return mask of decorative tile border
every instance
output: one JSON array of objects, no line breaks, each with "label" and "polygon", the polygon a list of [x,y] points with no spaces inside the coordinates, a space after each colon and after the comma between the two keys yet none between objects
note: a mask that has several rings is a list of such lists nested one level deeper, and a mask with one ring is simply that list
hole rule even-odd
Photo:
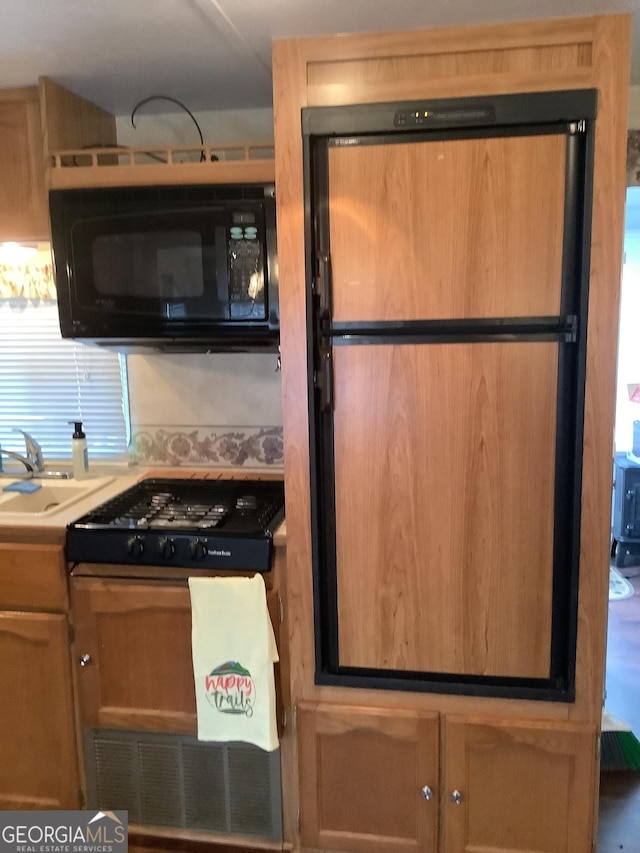
[{"label": "decorative tile border", "polygon": [[130,445],[130,454],[132,461],[141,464],[165,465],[173,467],[182,466],[193,466],[224,467],[235,466],[279,468],[283,466],[283,427],[218,427],[182,426],[174,427],[152,426],[137,426],[133,433]]}]

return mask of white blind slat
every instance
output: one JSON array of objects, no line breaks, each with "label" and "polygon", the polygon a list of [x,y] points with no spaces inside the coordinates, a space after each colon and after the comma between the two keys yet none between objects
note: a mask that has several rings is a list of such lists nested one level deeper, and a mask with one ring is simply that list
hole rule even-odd
[{"label": "white blind slat", "polygon": [[24,454],[24,442],[20,434],[12,431],[15,426],[30,433],[40,443],[45,460],[71,458],[71,437],[73,430],[68,421],[81,420],[87,437],[89,455],[95,459],[120,460],[126,457],[129,430],[126,379],[126,364],[124,357],[110,351],[62,339],[59,330],[57,305],[52,302],[15,306],[8,300],[0,300],[0,447]]}]

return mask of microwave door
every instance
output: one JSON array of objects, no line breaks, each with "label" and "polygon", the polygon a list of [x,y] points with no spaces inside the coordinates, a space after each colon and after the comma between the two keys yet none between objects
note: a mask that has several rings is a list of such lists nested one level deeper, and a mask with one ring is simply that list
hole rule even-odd
[{"label": "microwave door", "polygon": [[[167,214],[119,216],[112,220],[86,221],[78,227],[75,241],[76,301],[89,311],[105,309],[131,317],[143,317],[150,321],[184,323],[203,319],[220,321],[229,319],[226,253],[226,233],[223,221],[209,228],[212,217],[203,218],[199,212],[184,211]],[[224,211],[220,210],[215,218],[224,220]]]},{"label": "microwave door", "polygon": [[197,233],[186,231],[159,232],[132,232],[124,234],[110,234],[97,237],[92,243],[91,254],[94,290],[103,298],[116,297],[128,297],[145,301],[160,302],[200,297],[204,289],[201,239]]}]

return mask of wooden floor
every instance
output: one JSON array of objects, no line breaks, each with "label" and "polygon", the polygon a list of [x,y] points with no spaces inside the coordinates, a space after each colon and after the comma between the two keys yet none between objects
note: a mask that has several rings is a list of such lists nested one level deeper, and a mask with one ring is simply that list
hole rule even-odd
[{"label": "wooden floor", "polygon": [[[627,565],[620,570],[634,585],[635,593],[631,599],[610,602],[606,678],[606,707],[612,713],[626,720],[640,739],[640,565]],[[601,777],[598,842],[597,853],[640,853],[640,772],[602,772]]]}]

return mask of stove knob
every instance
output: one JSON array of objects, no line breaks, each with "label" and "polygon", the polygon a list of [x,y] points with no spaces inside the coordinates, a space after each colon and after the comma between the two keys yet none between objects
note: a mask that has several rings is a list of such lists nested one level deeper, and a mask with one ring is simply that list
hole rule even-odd
[{"label": "stove knob", "polygon": [[160,540],[158,544],[159,552],[160,557],[164,560],[169,560],[174,556],[176,549],[175,544],[173,540],[167,537]]},{"label": "stove knob", "polygon": [[199,561],[204,560],[208,553],[207,546],[205,542],[201,540],[195,540],[190,544],[189,548],[189,552],[192,559]]},{"label": "stove knob", "polygon": [[142,538],[139,536],[134,536],[129,539],[127,543],[127,552],[129,556],[134,557],[139,557],[143,555],[144,549],[144,544]]}]

